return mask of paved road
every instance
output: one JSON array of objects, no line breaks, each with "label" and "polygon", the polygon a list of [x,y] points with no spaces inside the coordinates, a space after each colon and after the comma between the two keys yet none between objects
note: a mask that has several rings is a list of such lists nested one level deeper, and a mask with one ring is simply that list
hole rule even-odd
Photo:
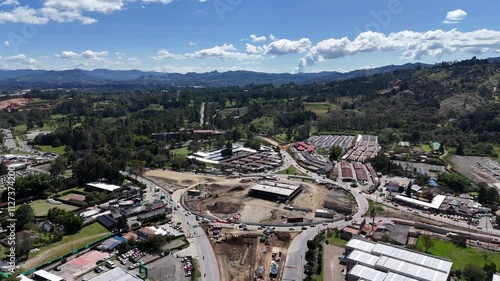
[{"label": "paved road", "polygon": [[13,150],[17,148],[17,146],[13,137],[12,132],[8,129],[0,129],[2,132],[4,136],[4,145],[7,150]]},{"label": "paved road", "polygon": [[[192,246],[190,249],[195,249],[195,251],[191,251],[190,255],[198,258],[202,277],[197,280],[205,281],[220,280],[217,262],[213,249],[208,238],[202,230],[202,229],[198,227],[198,222],[194,215],[186,215],[187,212],[180,203],[181,195],[188,190],[183,188],[182,190],[178,190],[171,195],[167,193],[166,195],[166,199],[172,199],[177,209],[173,211],[178,217],[188,239]],[[137,177],[138,180],[144,183],[147,187],[146,189],[147,193],[154,192],[155,188],[158,187],[155,183],[148,179],[143,177]],[[145,198],[149,198],[147,194]],[[152,191],[148,188],[151,187]],[[122,172],[124,174],[128,173]]]}]

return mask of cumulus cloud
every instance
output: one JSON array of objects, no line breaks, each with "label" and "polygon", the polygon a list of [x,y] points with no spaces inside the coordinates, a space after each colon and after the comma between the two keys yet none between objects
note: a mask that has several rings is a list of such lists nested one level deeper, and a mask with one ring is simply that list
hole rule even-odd
[{"label": "cumulus cloud", "polygon": [[467,15],[467,14],[464,10],[458,9],[456,10],[455,10],[447,12],[447,15],[443,23],[448,24],[455,24],[464,19]]},{"label": "cumulus cloud", "polygon": [[98,13],[107,15],[117,11],[125,10],[127,4],[131,2],[138,2],[146,4],[158,3],[161,4],[169,4],[174,0],[44,0],[41,6],[36,9],[29,6],[17,6],[20,4],[18,0],[4,0],[0,6],[9,5],[16,6],[10,10],[4,11],[0,11],[0,24],[9,22],[35,24],[45,24],[50,21],[59,22],[70,22],[79,21],[84,24],[91,24],[97,22],[96,19],[86,16],[85,13]]},{"label": "cumulus cloud", "polygon": [[211,48],[205,49],[200,50],[192,53],[188,53],[184,54],[185,57],[192,58],[208,58],[231,59],[244,60],[260,58],[259,55],[237,52],[237,49],[231,44],[225,44],[221,46],[216,46]]},{"label": "cumulus cloud", "polygon": [[90,50],[89,50],[84,51],[79,53],[71,51],[63,51],[61,54],[57,54],[54,56],[68,60],[86,60],[96,62],[103,62],[105,58],[109,57],[108,56],[108,52],[107,51],[103,51],[99,52]]},{"label": "cumulus cloud", "polygon": [[20,4],[18,0],[5,0],[1,2],[0,5],[1,6],[5,6],[10,5],[15,6]]},{"label": "cumulus cloud", "polygon": [[278,55],[282,55],[294,53],[301,53],[307,51],[312,45],[311,41],[307,38],[303,38],[297,41],[293,41],[288,39],[280,39],[273,42],[265,46],[264,47],[264,53],[267,54]]},{"label": "cumulus cloud", "polygon": [[4,41],[3,44],[4,46],[9,47],[10,45],[10,41]]},{"label": "cumulus cloud", "polygon": [[445,54],[466,53],[476,54],[494,51],[500,48],[500,31],[483,29],[469,32],[461,32],[455,29],[449,31],[437,30],[423,32],[403,31],[386,35],[382,33],[369,31],[361,33],[353,41],[346,37],[337,39],[333,38],[321,41],[311,48],[305,57],[299,61],[299,71],[304,71],[307,66],[313,65],[324,60],[334,59],[354,55],[365,52],[386,51],[402,51],[402,58],[410,60],[419,60],[425,57],[432,56],[438,57]]},{"label": "cumulus cloud", "polygon": [[158,51],[155,56],[151,57],[155,60],[173,59],[181,58],[183,56],[181,55],[171,53],[167,50],[166,49],[162,49]]},{"label": "cumulus cloud", "polygon": [[273,41],[277,40],[278,38],[272,34],[270,34],[269,37],[270,40]]},{"label": "cumulus cloud", "polygon": [[255,34],[251,34],[249,37],[249,39],[253,42],[263,42],[267,40],[266,36],[256,36]]},{"label": "cumulus cloud", "polygon": [[264,51],[263,47],[251,45],[252,44],[247,43],[246,46],[246,53],[249,54],[258,54],[263,52]]},{"label": "cumulus cloud", "polygon": [[16,62],[24,64],[35,64],[37,61],[33,58],[31,58],[23,54],[20,54],[18,55],[7,57],[2,58],[3,61],[8,62]]}]

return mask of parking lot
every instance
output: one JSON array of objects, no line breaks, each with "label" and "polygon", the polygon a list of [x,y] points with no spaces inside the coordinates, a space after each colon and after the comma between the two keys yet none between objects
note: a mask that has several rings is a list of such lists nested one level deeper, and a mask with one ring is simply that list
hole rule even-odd
[{"label": "parking lot", "polygon": [[147,265],[149,270],[149,277],[155,280],[168,281],[190,281],[192,277],[186,276],[183,263],[181,262],[183,258],[177,258],[174,256],[166,256]]}]

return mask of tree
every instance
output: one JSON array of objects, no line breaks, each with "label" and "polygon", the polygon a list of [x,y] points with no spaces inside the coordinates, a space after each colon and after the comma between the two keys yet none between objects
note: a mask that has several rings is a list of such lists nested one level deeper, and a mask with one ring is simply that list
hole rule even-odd
[{"label": "tree", "polygon": [[499,195],[497,189],[493,187],[488,187],[487,192],[487,201],[491,203],[496,203],[498,200]]},{"label": "tree", "polygon": [[16,231],[20,231],[23,230],[24,226],[29,223],[31,223],[34,221],[35,217],[33,208],[29,205],[25,204],[22,204],[16,211],[15,209],[16,227]]},{"label": "tree", "polygon": [[317,243],[313,240],[308,240],[307,243],[307,248],[311,250],[315,250],[317,247]]},{"label": "tree", "polygon": [[391,236],[386,233],[384,233],[381,238],[381,241],[387,243],[391,243],[392,241]]},{"label": "tree", "polygon": [[488,198],[487,191],[488,185],[484,182],[480,182],[478,185],[479,189],[478,190],[478,202],[482,204],[486,202],[487,202]]},{"label": "tree", "polygon": [[342,148],[339,146],[332,146],[330,149],[330,154],[329,159],[332,161],[338,160],[342,153]]},{"label": "tree", "polygon": [[150,235],[146,241],[146,244],[148,248],[156,250],[160,250],[166,243],[167,242],[165,237],[161,235]]},{"label": "tree", "polygon": [[479,266],[472,264],[467,264],[464,269],[463,271],[463,275],[467,281],[486,281],[486,275],[484,271]]},{"label": "tree", "polygon": [[8,172],[7,166],[2,162],[0,164],[0,176],[7,174]]},{"label": "tree", "polygon": [[131,172],[136,176],[136,180],[137,178],[137,177],[142,175],[144,172],[145,161],[134,159],[135,160],[131,160],[129,164]]},{"label": "tree", "polygon": [[429,235],[422,235],[421,237],[425,252],[428,253],[428,250],[433,247],[434,247],[434,242],[431,236]]},{"label": "tree", "polygon": [[189,167],[189,163],[185,156],[177,154],[173,156],[171,162],[172,169],[177,170],[187,170]]},{"label": "tree", "polygon": [[464,147],[462,143],[463,142],[459,142],[456,149],[456,155],[463,156],[464,154]]},{"label": "tree", "polygon": [[68,214],[64,222],[64,224],[65,232],[68,234],[73,234],[78,232],[81,228],[83,224],[83,217],[82,217],[79,215]]},{"label": "tree", "polygon": [[192,153],[199,151],[201,147],[201,144],[199,140],[194,139],[192,140],[191,140],[187,148],[189,152],[190,151]]},{"label": "tree", "polygon": [[62,156],[58,156],[50,165],[50,175],[54,177],[55,177],[64,173],[67,167],[67,161],[66,157]]},{"label": "tree", "polygon": [[305,257],[306,261],[311,262],[313,262],[315,259],[315,251],[310,249],[306,251]]}]

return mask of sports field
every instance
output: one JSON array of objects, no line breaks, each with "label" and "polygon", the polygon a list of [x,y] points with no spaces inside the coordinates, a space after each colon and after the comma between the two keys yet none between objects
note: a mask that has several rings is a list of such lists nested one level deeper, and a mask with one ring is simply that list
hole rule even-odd
[{"label": "sports field", "polygon": [[[49,209],[56,207],[67,211],[72,211],[78,209],[77,207],[65,204],[53,204],[49,203],[44,200],[40,199],[42,200],[36,200],[29,204],[34,210],[35,214],[35,216],[46,216]],[[17,209],[20,205],[17,205],[16,208]]]}]

